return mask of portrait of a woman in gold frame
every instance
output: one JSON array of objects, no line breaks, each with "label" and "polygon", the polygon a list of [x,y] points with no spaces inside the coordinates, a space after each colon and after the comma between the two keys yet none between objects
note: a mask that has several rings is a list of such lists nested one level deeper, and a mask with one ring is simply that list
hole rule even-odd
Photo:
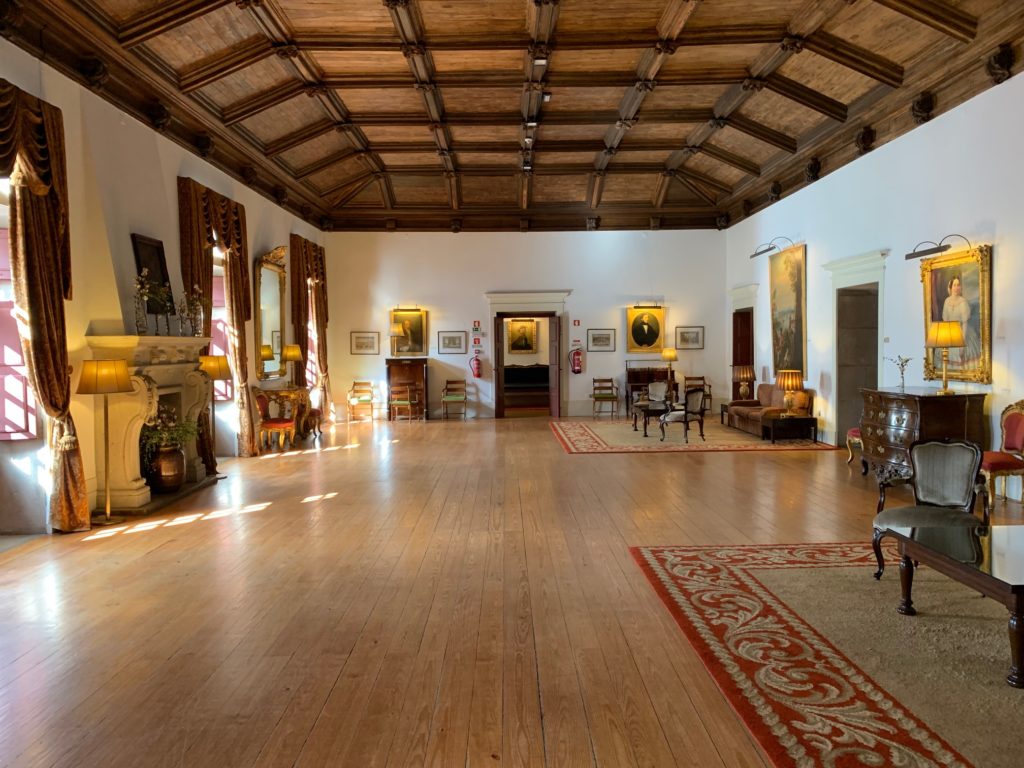
[{"label": "portrait of a woman in gold frame", "polygon": [[[991,296],[991,245],[980,245],[969,249],[964,249],[923,260],[921,266],[924,306],[924,331],[926,339],[930,323],[943,320],[960,322],[964,340],[963,347],[949,349],[947,376],[949,380],[984,383],[992,383]],[[941,349],[925,349],[924,378],[930,380],[942,380],[942,364]]]}]

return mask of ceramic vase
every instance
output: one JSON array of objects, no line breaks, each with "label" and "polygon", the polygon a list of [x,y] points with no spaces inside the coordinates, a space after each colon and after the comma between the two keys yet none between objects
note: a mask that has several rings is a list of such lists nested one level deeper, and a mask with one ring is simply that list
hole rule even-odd
[{"label": "ceramic vase", "polygon": [[152,491],[156,493],[173,493],[180,489],[185,479],[185,457],[183,449],[178,446],[162,446],[157,448],[149,464],[148,483]]}]

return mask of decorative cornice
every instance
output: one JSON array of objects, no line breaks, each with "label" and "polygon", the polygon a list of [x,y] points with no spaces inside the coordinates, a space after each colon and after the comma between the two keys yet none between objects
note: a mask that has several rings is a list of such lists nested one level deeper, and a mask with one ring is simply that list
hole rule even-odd
[{"label": "decorative cornice", "polygon": [[769,202],[776,202],[781,199],[783,188],[781,182],[777,181],[774,181],[769,188],[768,197]]},{"label": "decorative cornice", "polygon": [[780,44],[781,49],[788,52],[797,53],[804,51],[804,39],[799,36],[786,34]]},{"label": "decorative cornice", "polygon": [[247,165],[241,168],[241,175],[243,180],[247,185],[252,186],[256,184],[259,179],[257,169],[251,165]]},{"label": "decorative cornice", "polygon": [[715,219],[715,223],[716,229],[721,230],[728,228],[731,220],[729,213],[725,212],[717,215]]},{"label": "decorative cornice", "polygon": [[935,95],[928,91],[924,91],[911,103],[911,113],[915,124],[920,125],[932,119],[935,106]]},{"label": "decorative cornice", "polygon": [[148,107],[146,111],[150,121],[151,126],[157,131],[162,133],[166,130],[171,118],[171,113],[167,106],[159,102],[156,102]]},{"label": "decorative cornice", "polygon": [[858,154],[863,155],[870,151],[874,148],[874,143],[876,139],[876,133],[873,128],[869,126],[865,126],[856,136],[855,140],[855,144],[858,150]]},{"label": "decorative cornice", "polygon": [[273,43],[274,53],[281,58],[295,58],[299,56],[300,50],[297,44],[291,43]]},{"label": "decorative cornice", "polygon": [[997,85],[1009,79],[1012,75],[1012,69],[1016,61],[1016,57],[1013,47],[1010,43],[1002,43],[996,52],[990,56],[986,63],[986,69],[993,83]]},{"label": "decorative cornice", "polygon": [[109,70],[104,62],[97,57],[89,56],[79,60],[77,68],[79,72],[85,79],[89,86],[94,89],[99,89],[109,80],[110,76]]},{"label": "decorative cornice", "polygon": [[213,153],[214,147],[214,139],[208,134],[203,133],[196,136],[194,142],[194,144],[199,153],[203,158],[207,158]]},{"label": "decorative cornice", "polygon": [[812,157],[805,167],[804,172],[805,178],[807,182],[812,182],[817,181],[820,177],[822,167],[822,163],[818,157]]}]

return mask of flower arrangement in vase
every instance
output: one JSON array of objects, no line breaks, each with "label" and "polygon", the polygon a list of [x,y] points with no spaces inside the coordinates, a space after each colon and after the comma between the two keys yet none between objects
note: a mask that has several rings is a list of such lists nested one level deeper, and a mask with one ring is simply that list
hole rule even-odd
[{"label": "flower arrangement in vase", "polygon": [[905,371],[909,363],[914,358],[899,355],[894,358],[892,357],[886,357],[883,359],[894,363],[897,365],[900,375],[900,382],[899,387],[901,392],[905,390],[905,384],[904,379],[905,375]]},{"label": "flower arrangement in vase", "polygon": [[148,325],[147,302],[151,295],[152,284],[148,277],[149,269],[144,266],[134,279],[134,310],[136,331],[137,335],[146,335],[148,331]]},{"label": "flower arrangement in vase", "polygon": [[140,447],[142,454],[142,463],[145,468],[150,487],[156,492],[174,492],[183,484],[185,476],[185,459],[182,447],[185,442],[196,437],[198,431],[195,422],[180,421],[175,410],[167,404],[160,404],[154,419],[144,425],[140,434]]},{"label": "flower arrangement in vase", "polygon": [[199,285],[193,285],[193,289],[191,293],[187,293],[185,297],[186,312],[191,326],[193,336],[202,336],[204,324],[204,307],[202,290]]}]

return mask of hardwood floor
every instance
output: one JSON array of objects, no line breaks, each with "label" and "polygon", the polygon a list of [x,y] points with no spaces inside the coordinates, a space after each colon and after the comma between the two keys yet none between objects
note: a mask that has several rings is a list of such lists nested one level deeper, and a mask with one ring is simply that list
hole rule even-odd
[{"label": "hardwood floor", "polygon": [[[843,451],[567,456],[551,434],[546,419],[339,425],[318,451],[222,462],[227,479],[127,528],[37,539],[0,557],[0,764],[18,766],[614,766],[763,766],[767,764],[630,556],[630,545],[868,540],[877,492]],[[1020,505],[1000,501],[996,511],[1003,521],[1020,522]]]}]

